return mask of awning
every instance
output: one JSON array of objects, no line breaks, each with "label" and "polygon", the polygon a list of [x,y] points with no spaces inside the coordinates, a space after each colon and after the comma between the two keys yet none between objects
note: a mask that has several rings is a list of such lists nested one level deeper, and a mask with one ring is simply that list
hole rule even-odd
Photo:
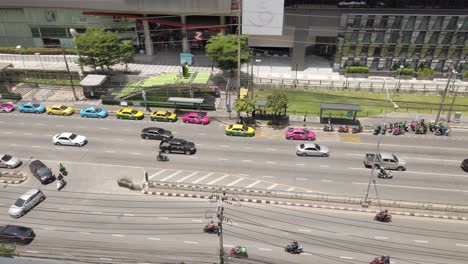
[{"label": "awning", "polygon": [[202,104],[204,100],[204,98],[193,98],[175,97],[170,97],[168,100],[168,102],[179,103],[187,103],[198,104]]},{"label": "awning", "polygon": [[347,104],[329,103],[320,103],[320,110],[332,110],[351,111],[359,111],[361,110],[359,105],[351,104]]},{"label": "awning", "polygon": [[100,86],[104,83],[108,76],[104,75],[88,74],[84,79],[80,81],[80,85],[83,86]]}]

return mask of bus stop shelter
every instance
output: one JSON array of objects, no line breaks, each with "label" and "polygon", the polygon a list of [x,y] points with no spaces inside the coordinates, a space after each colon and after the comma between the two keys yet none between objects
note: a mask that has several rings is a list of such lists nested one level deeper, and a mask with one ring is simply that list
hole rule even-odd
[{"label": "bus stop shelter", "polygon": [[193,98],[175,97],[171,97],[166,101],[174,103],[175,109],[177,109],[179,105],[179,107],[183,108],[183,107],[188,105],[193,106],[200,112],[201,110],[201,105],[204,101],[206,99],[202,98]]},{"label": "bus stop shelter", "polygon": [[[336,124],[345,124],[354,125],[359,123],[356,119],[357,113],[361,110],[359,105],[354,104],[350,104],[328,103],[320,103],[320,122],[323,123],[328,123],[330,122]],[[323,112],[324,110],[328,110],[343,111],[347,112],[347,117],[349,118],[332,118],[331,116],[327,117],[323,117]]]},{"label": "bus stop shelter", "polygon": [[106,75],[105,75],[88,74],[84,79],[80,81],[80,84],[83,88],[83,95],[87,98],[99,98],[107,94],[107,89],[104,87],[107,80],[108,79]]}]

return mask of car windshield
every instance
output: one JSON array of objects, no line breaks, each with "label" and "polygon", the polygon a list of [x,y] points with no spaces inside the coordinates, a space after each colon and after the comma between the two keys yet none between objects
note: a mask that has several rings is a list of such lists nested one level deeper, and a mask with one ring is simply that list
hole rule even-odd
[{"label": "car windshield", "polygon": [[305,147],[304,143],[303,145],[302,143],[300,146],[301,149],[304,149]]},{"label": "car windshield", "polygon": [[20,198],[18,199],[17,199],[14,205],[18,207],[22,207],[24,204],[25,202],[26,201]]},{"label": "car windshield", "polygon": [[397,157],[394,155],[393,156],[394,159],[397,163],[399,161]]},{"label": "car windshield", "polygon": [[95,108],[95,112],[101,112],[103,110],[101,108],[97,108],[96,110]]},{"label": "car windshield", "polygon": [[321,150],[321,147],[320,146],[316,144],[315,146],[317,150]]},{"label": "car windshield", "polygon": [[305,134],[309,134],[309,130],[308,129],[304,129],[303,131]]},{"label": "car windshield", "polygon": [[163,129],[159,129],[156,131],[160,134],[164,134],[165,130]]},{"label": "car windshield", "polygon": [[49,173],[49,169],[46,167],[42,167],[37,170],[37,171],[39,175],[45,175]]},{"label": "car windshield", "polygon": [[137,114],[139,112],[137,110],[133,110],[132,109],[131,114]]},{"label": "car windshield", "polygon": [[71,134],[69,138],[72,140],[73,140],[78,136],[75,134]]},{"label": "car windshield", "polygon": [[228,129],[232,129],[233,127],[233,125],[229,125],[228,128]]},{"label": "car windshield", "polygon": [[245,131],[249,130],[248,129],[248,127],[246,126],[242,126],[242,129]]},{"label": "car windshield", "polygon": [[61,110],[65,110],[69,107],[63,105],[61,106],[60,107]]},{"label": "car windshield", "polygon": [[4,155],[1,159],[5,162],[7,162],[13,157],[9,155]]},{"label": "car windshield", "polygon": [[170,112],[166,112],[165,115],[166,116],[170,116],[172,114]]},{"label": "car windshield", "polygon": [[41,105],[37,104],[33,104],[31,105],[35,108],[37,108]]}]

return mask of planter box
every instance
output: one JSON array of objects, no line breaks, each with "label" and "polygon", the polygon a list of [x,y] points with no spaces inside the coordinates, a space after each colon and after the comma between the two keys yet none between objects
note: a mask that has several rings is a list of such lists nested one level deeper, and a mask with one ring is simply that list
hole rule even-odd
[{"label": "planter box", "polygon": [[349,78],[367,78],[369,77],[369,73],[348,73],[344,76],[347,76]]},{"label": "planter box", "polygon": [[400,75],[402,76],[397,75],[396,77],[395,75],[395,79],[408,80],[414,79],[412,78],[415,76],[411,75]]},{"label": "planter box", "polygon": [[434,76],[419,76],[415,79],[420,80],[434,80]]}]

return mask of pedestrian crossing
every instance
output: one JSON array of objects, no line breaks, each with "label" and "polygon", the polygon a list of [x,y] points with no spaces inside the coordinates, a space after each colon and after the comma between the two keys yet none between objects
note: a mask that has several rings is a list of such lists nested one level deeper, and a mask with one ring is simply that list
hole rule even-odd
[{"label": "pedestrian crossing", "polygon": [[[248,175],[244,174],[235,175],[226,173],[205,171],[181,170],[175,169],[154,169],[148,172],[149,176],[149,180],[158,182],[184,184],[197,184],[215,186],[222,186],[234,188],[255,189],[259,189],[273,191],[293,191],[302,192],[309,191],[308,189],[277,183],[270,181],[259,180],[254,178],[250,178]],[[268,179],[274,179],[274,176],[268,176]]]}]

